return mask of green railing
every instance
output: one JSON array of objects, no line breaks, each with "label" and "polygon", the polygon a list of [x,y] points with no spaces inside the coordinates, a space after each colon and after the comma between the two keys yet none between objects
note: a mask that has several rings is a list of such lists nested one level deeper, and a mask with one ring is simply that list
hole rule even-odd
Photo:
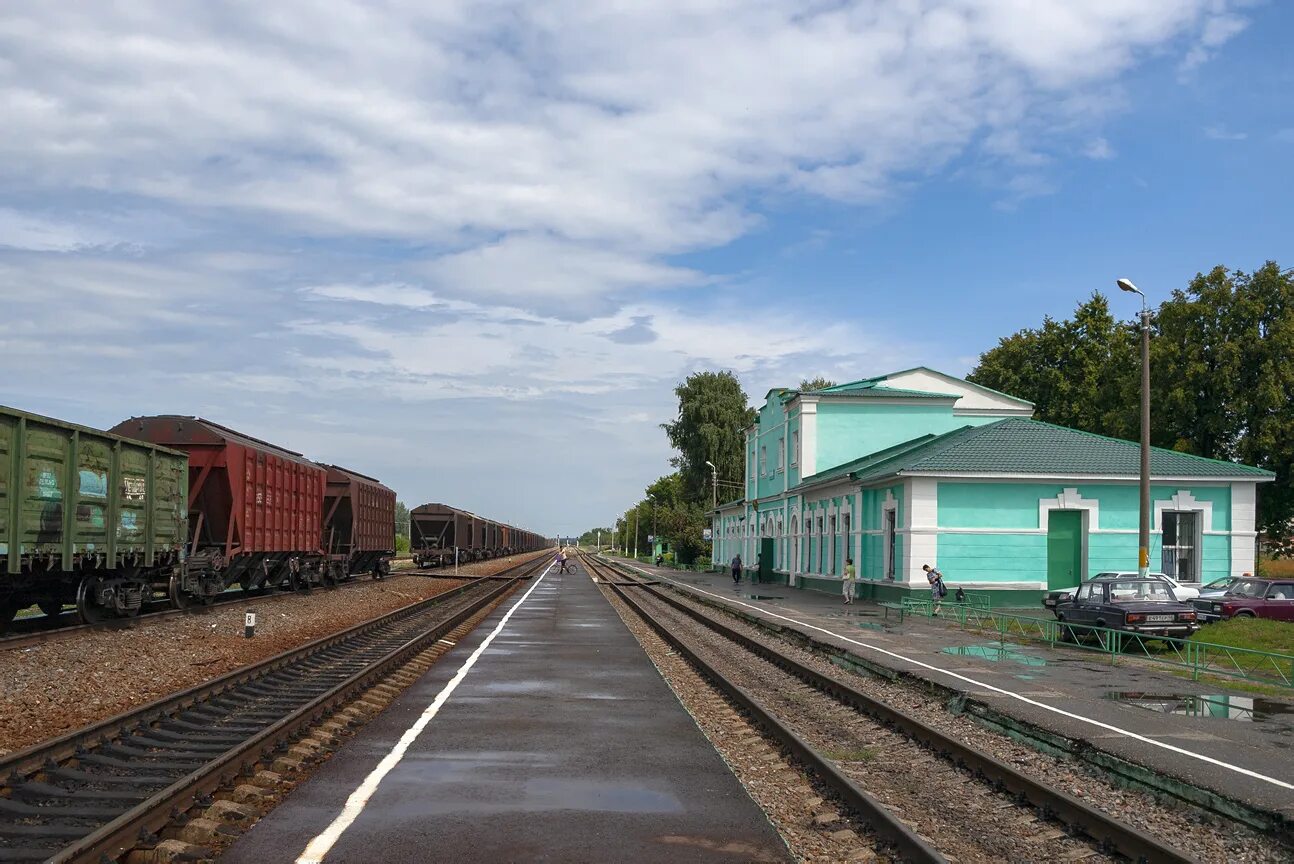
[{"label": "green railing", "polygon": [[[1294,655],[1260,651],[1172,637],[1144,634],[1088,625],[1067,625],[1055,619],[1044,619],[998,613],[977,606],[944,602],[941,606],[938,617],[958,623],[967,630],[995,636],[999,642],[1041,642],[1053,646],[1059,643],[1107,655],[1112,665],[1122,656],[1146,659],[1188,670],[1193,680],[1199,680],[1202,674],[1214,674],[1294,689]],[[903,615],[934,616],[934,603],[929,599],[903,598]]]}]

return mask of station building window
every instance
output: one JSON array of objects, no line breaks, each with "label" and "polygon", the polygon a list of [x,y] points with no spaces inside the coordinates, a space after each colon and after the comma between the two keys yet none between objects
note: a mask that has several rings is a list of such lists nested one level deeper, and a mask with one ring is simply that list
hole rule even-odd
[{"label": "station building window", "polygon": [[792,432],[792,453],[791,462],[792,466],[797,466],[800,461],[800,438],[798,430]]},{"label": "station building window", "polygon": [[1164,574],[1183,582],[1200,582],[1200,561],[1198,553],[1200,526],[1199,511],[1164,511],[1162,517],[1161,531],[1162,535],[1161,568]]},{"label": "station building window", "polygon": [[777,441],[777,464],[776,468],[778,473],[782,473],[785,468],[785,452],[784,439],[780,438]]}]

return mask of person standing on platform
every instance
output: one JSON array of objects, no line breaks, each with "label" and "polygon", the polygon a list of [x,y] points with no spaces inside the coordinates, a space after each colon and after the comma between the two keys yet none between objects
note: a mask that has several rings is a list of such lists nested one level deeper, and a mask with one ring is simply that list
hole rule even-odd
[{"label": "person standing on platform", "polygon": [[742,567],[742,561],[740,555],[738,554],[731,560],[731,569],[733,580],[735,585],[740,583]]},{"label": "person standing on platform", "polygon": [[554,562],[559,568],[559,573],[565,573],[565,566],[566,558],[563,550],[559,549],[555,557]]},{"label": "person standing on platform", "polygon": [[856,579],[856,570],[852,558],[847,558],[844,569],[842,584],[843,599],[844,604],[852,604],[854,598]]},{"label": "person standing on platform", "polygon": [[931,598],[934,606],[933,611],[933,615],[938,615],[941,610],[941,603],[942,599],[947,593],[947,589],[943,582],[943,574],[928,564],[924,564],[923,569],[926,573],[928,581],[931,587]]}]

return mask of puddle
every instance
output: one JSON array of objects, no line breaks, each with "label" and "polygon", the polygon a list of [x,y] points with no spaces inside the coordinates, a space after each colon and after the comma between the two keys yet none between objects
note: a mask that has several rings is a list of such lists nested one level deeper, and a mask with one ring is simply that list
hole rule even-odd
[{"label": "puddle", "polygon": [[878,631],[888,632],[892,632],[891,628],[887,627],[880,623],[866,622],[856,622],[856,626],[860,628]]},{"label": "puddle", "polygon": [[1029,681],[1035,680],[1036,676],[1032,675],[1024,674],[1018,674],[1012,677],[1014,677],[1020,680]]},{"label": "puddle", "polygon": [[745,594],[744,596],[749,599],[764,600],[779,600],[784,599],[786,597],[780,596],[753,594]]},{"label": "puddle", "polygon": [[1248,722],[1267,722],[1279,720],[1294,724],[1294,704],[1256,697],[1227,695],[1164,694],[1122,691],[1112,691],[1105,694],[1106,699],[1161,713],[1206,719],[1224,719]]},{"label": "puddle", "polygon": [[941,649],[941,653],[959,656],[966,656],[989,660],[995,662],[1008,661],[1030,666],[1045,666],[1047,661],[1043,658],[1021,652],[1012,648],[996,644],[983,645],[954,646]]}]

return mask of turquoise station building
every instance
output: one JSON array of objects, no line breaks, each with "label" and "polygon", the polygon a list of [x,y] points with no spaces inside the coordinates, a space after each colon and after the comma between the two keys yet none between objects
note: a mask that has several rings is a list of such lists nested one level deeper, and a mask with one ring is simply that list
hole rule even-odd
[{"label": "turquoise station building", "polygon": [[[994,604],[1036,603],[1044,590],[1075,585],[1099,572],[1136,570],[1139,510],[1139,445],[1033,420],[1032,403],[926,368],[920,367],[812,391],[771,389],[746,435],[745,498],[719,506],[713,513],[714,561],[726,563],[739,553],[746,568],[760,568],[767,579],[810,589],[837,591],[847,556],[856,562],[859,596],[890,601],[914,590],[929,591],[923,564],[939,568],[950,587],[992,591]],[[1152,452],[1152,570],[1194,583],[1252,570],[1255,557],[1256,486],[1275,476],[1262,469],[1155,448]]]}]

